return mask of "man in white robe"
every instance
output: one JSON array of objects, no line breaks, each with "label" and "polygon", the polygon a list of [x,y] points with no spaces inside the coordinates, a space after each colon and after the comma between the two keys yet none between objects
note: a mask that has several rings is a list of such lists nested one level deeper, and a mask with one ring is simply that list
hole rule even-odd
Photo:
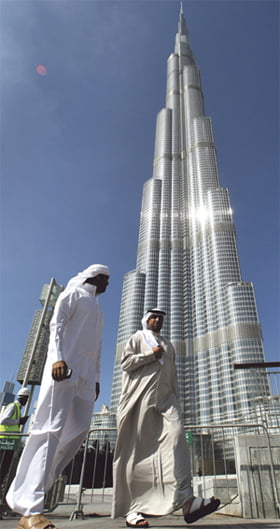
[{"label": "man in white robe", "polygon": [[[103,265],[92,265],[69,281],[65,289],[58,298],[50,325],[50,337],[47,358],[41,385],[35,417],[31,432],[18,465],[17,472],[6,497],[8,505],[15,511],[23,514],[17,529],[25,529],[35,527],[39,529],[54,527],[43,515],[45,493],[49,490],[58,476],[72,459],[79,448],[89,429],[94,403],[99,393],[101,338],[103,326],[103,313],[97,298],[106,290],[109,279],[109,269]],[[73,370],[69,378],[68,368]]]},{"label": "man in white robe", "polygon": [[126,516],[126,525],[130,527],[149,527],[143,515],[167,515],[182,507],[185,521],[189,523],[215,510],[219,504],[219,500],[212,498],[208,500],[193,497],[192,481],[189,453],[187,448],[183,426],[180,417],[175,360],[175,352],[172,344],[163,338],[160,333],[165,313],[158,309],[153,309],[144,316],[142,322],[143,330],[135,333],[126,344],[121,361],[121,366],[124,371],[122,389],[117,415],[118,433],[113,466],[113,498],[112,517]]}]

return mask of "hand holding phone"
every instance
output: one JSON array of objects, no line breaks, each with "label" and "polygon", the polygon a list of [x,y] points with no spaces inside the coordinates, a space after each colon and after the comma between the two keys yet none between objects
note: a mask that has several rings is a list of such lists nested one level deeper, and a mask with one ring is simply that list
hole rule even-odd
[{"label": "hand holding phone", "polygon": [[72,369],[68,367],[65,361],[56,361],[52,366],[52,378],[57,382],[59,382],[71,377],[72,371]]}]

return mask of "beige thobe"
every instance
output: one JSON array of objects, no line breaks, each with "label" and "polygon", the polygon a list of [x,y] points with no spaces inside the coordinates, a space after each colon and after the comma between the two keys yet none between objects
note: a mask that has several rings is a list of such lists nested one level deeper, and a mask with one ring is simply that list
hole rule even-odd
[{"label": "beige thobe", "polygon": [[159,335],[154,333],[158,343],[164,347],[163,366],[155,357],[151,347],[145,342],[141,331],[137,331],[130,339],[125,348],[121,364],[124,371],[122,392],[118,409],[118,437],[115,452],[113,469],[114,479],[112,517],[125,516],[130,510],[152,515],[166,515],[180,508],[192,495],[190,461],[183,428],[180,417],[177,395],[177,382],[175,362],[175,352],[173,346]]}]

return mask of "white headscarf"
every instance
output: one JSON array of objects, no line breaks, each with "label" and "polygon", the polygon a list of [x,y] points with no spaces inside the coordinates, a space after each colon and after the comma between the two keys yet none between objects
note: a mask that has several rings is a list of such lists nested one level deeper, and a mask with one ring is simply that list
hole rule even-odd
[{"label": "white headscarf", "polygon": [[143,329],[143,330],[148,329],[147,324],[148,321],[151,315],[156,314],[162,315],[164,317],[166,313],[160,309],[159,308],[155,308],[153,309],[149,309],[145,314],[141,321],[141,322]]},{"label": "white headscarf", "polygon": [[[149,310],[144,316],[141,321],[142,326],[143,330],[142,331],[142,335],[146,344],[153,348],[158,346],[160,344],[159,343],[156,339],[155,334],[147,327],[147,323],[152,314],[159,314],[163,316],[165,316],[165,312],[157,308],[156,308]],[[163,357],[162,357],[158,360],[162,365],[163,363]]]},{"label": "white headscarf", "polygon": [[109,276],[110,275],[108,267],[104,265],[100,264],[93,264],[72,278],[68,282],[65,290],[81,286],[88,278],[92,278],[97,276],[97,275],[101,274]]}]

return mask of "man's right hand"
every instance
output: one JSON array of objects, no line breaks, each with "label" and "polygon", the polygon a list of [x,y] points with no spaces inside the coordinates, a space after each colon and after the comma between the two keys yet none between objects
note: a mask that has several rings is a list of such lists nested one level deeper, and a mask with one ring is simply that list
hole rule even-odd
[{"label": "man's right hand", "polygon": [[24,416],[19,419],[19,423],[20,425],[24,425],[27,421],[29,418],[29,416]]},{"label": "man's right hand", "polygon": [[153,350],[155,357],[157,360],[161,358],[162,354],[164,351],[163,347],[162,346],[158,346],[158,347],[153,348]]},{"label": "man's right hand", "polygon": [[66,372],[68,367],[65,361],[58,361],[52,364],[52,376],[53,380],[58,381],[56,382],[63,381],[66,377]]}]

